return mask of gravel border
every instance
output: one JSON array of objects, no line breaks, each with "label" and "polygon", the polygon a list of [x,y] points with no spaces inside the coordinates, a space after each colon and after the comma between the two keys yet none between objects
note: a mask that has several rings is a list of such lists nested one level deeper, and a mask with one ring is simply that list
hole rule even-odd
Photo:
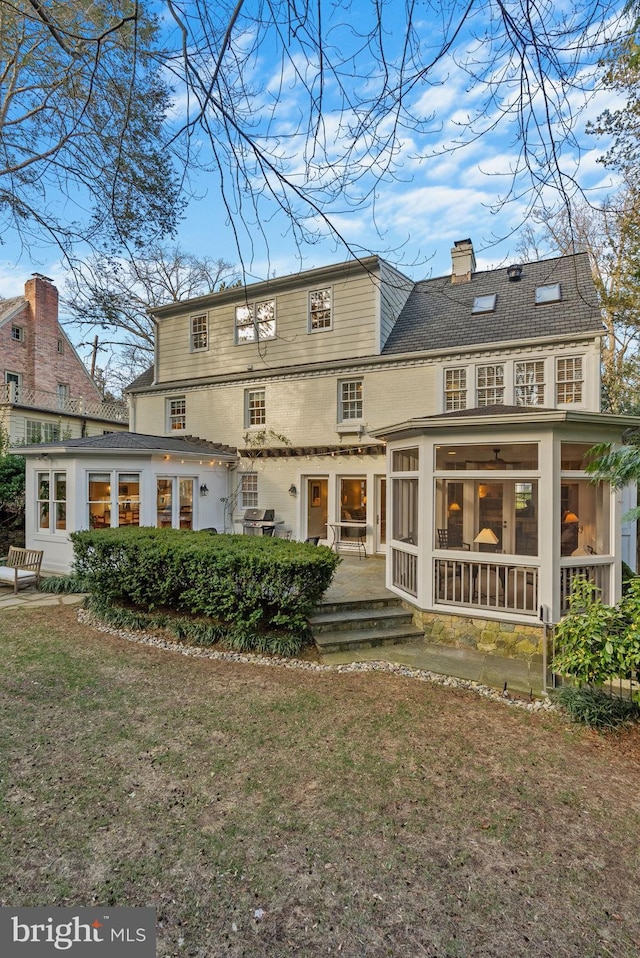
[{"label": "gravel border", "polygon": [[219,651],[185,645],[160,638],[154,634],[143,631],[131,631],[110,626],[86,609],[79,609],[78,621],[103,633],[112,635],[133,643],[146,645],[191,657],[305,671],[333,673],[385,672],[446,687],[467,690],[506,705],[534,712],[559,710],[548,698],[530,701],[515,698],[477,682],[383,661],[356,662],[338,665],[325,665],[292,658],[226,651]]}]

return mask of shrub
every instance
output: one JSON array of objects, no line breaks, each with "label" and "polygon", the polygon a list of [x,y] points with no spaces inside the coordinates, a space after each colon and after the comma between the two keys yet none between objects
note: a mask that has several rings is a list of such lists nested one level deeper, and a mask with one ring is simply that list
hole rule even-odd
[{"label": "shrub", "polygon": [[100,605],[130,605],[148,611],[166,608],[222,623],[228,631],[230,643],[236,648],[275,651],[274,646],[299,649],[308,632],[308,617],[330,583],[339,559],[330,549],[266,537],[207,534],[168,529],[125,528],[72,533],[76,572]]},{"label": "shrub", "polygon": [[626,614],[620,608],[604,605],[598,597],[596,587],[582,576],[575,576],[569,603],[569,611],[556,626],[555,635],[556,651],[553,662],[553,669],[561,674],[574,676],[580,683],[599,684],[614,676],[625,675],[629,670],[625,638],[628,622]]}]

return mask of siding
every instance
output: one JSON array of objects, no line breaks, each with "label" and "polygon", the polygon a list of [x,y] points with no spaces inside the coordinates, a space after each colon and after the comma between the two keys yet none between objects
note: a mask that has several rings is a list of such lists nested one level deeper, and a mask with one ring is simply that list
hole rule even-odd
[{"label": "siding", "polygon": [[[190,326],[188,313],[162,318],[158,325],[158,383],[186,379],[190,380],[227,373],[243,373],[248,367],[269,369],[377,354],[378,289],[376,278],[364,272],[324,284],[331,285],[333,293],[333,328],[308,333],[308,295],[311,289],[322,287],[322,283],[297,289],[285,290],[275,295],[277,339],[235,346],[235,307],[243,303],[241,289],[236,303],[209,308],[209,350],[189,353],[189,338]],[[258,299],[268,299],[269,295],[261,295]],[[249,287],[249,302],[253,301]]]}]

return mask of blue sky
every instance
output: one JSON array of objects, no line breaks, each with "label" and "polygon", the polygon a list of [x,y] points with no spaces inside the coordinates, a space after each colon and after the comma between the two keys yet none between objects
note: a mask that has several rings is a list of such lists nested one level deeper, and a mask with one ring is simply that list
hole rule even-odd
[{"label": "blue sky", "polygon": [[[500,119],[501,107],[485,110],[482,90],[449,61],[437,66],[428,85],[417,85],[412,92],[413,103],[425,114],[436,113],[429,136],[405,129],[399,143],[395,177],[383,177],[375,188],[375,200],[356,210],[331,213],[332,221],[350,245],[361,250],[379,253],[414,278],[445,274],[450,270],[450,248],[455,240],[468,237],[473,240],[479,270],[511,261],[531,198],[525,194],[501,206],[500,201],[508,191],[520,144],[516,121],[507,116]],[[260,213],[266,244],[252,224],[244,231],[242,254],[248,280],[294,272],[348,259],[348,251],[330,236],[298,249],[284,215],[265,205]],[[191,201],[175,241],[186,251],[236,262],[238,258],[215,175],[196,174],[192,183],[197,197]],[[581,93],[575,92],[566,101],[573,111],[582,110],[575,129],[577,143],[564,145],[561,161],[563,170],[596,200],[616,186],[610,173],[596,162],[607,145],[585,133],[586,122],[616,104],[609,93],[595,92],[586,104]],[[304,144],[293,133],[303,94],[290,69],[281,83],[279,70],[270,73],[266,57],[258,57],[253,68],[262,88],[261,106],[273,137],[289,136],[295,176],[300,174],[304,161]],[[65,271],[54,249],[45,247],[21,249],[15,237],[7,236],[0,250],[0,297],[20,295],[26,278],[35,270],[45,273],[62,289]],[[177,88],[174,121],[178,125],[186,114],[185,100]],[[337,120],[328,114],[325,135],[336,138],[335,155],[339,153]],[[429,42],[435,42],[439,25],[434,21],[420,25]],[[374,173],[365,171],[368,159],[362,150],[363,188],[372,188]],[[468,33],[459,38],[457,51],[468,50],[476,42]],[[489,131],[474,140],[469,123],[470,117]],[[358,0],[363,17],[371,12],[370,0]],[[395,1],[387,8],[401,19],[402,4]],[[450,149],[462,139],[472,139],[466,146]],[[557,88],[551,78],[547,91],[552,96]],[[441,12],[456,5],[452,2],[437,6]],[[328,106],[332,106],[330,85],[327,90]],[[324,169],[322,175],[331,179],[331,171]],[[553,201],[553,192],[546,191],[547,200]],[[554,6],[562,13],[562,1]],[[535,94],[538,107],[542,93]]]}]

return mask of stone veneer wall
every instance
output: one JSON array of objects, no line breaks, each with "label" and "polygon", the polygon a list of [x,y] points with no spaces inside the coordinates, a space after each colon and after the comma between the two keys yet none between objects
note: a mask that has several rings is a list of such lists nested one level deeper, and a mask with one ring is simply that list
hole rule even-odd
[{"label": "stone veneer wall", "polygon": [[483,619],[424,611],[412,607],[414,624],[424,632],[426,640],[441,645],[471,649],[485,653],[531,661],[542,657],[543,649],[543,629],[541,625],[529,626],[488,619]]}]

